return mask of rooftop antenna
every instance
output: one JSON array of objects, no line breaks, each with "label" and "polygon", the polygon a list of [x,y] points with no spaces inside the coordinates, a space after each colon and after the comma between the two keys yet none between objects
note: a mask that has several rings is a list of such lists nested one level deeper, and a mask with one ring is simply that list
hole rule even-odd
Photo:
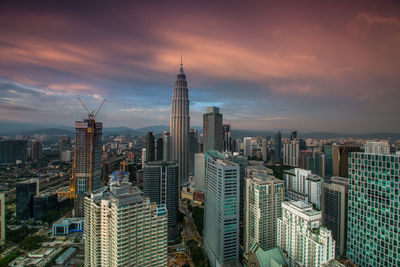
[{"label": "rooftop antenna", "polygon": [[78,99],[88,114],[88,116],[90,120],[94,120],[102,107],[104,104],[106,100],[107,99],[104,99],[99,107],[95,113],[95,111],[94,109],[91,113],[89,110],[82,100],[83,99],[79,98]]}]

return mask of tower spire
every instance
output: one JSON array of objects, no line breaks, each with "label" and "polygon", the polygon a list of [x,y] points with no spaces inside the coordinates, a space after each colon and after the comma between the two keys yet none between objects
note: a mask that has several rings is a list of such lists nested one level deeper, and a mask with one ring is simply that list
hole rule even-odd
[{"label": "tower spire", "polygon": [[181,53],[181,61],[180,65],[182,68],[183,64],[182,61],[183,63],[182,56],[182,50],[180,51]]},{"label": "tower spire", "polygon": [[[183,63],[182,50],[180,50],[181,55],[179,56],[181,56],[180,59],[180,67],[178,75],[183,75],[185,74],[183,68]],[[184,76],[183,77],[184,79]]]}]

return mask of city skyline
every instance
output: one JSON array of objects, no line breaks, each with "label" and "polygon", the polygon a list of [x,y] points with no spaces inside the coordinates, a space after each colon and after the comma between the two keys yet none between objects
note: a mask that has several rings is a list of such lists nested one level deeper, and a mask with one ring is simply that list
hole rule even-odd
[{"label": "city skyline", "polygon": [[250,4],[232,2],[229,6],[204,2],[186,5],[170,1],[166,3],[158,3],[156,7],[142,3],[132,3],[128,5],[103,3],[94,5],[86,3],[77,7],[68,2],[48,3],[1,4],[0,57],[0,121],[15,121],[61,123],[69,125],[86,115],[75,98],[81,97],[94,109],[104,97],[108,100],[99,119],[107,126],[124,126],[136,128],[152,125],[168,125],[173,77],[179,64],[181,49],[186,72],[190,77],[189,88],[190,92],[192,125],[201,125],[201,118],[207,106],[219,106],[224,116],[224,123],[231,123],[233,129],[267,130],[284,128],[302,131],[338,131],[346,133],[386,131],[391,132],[400,131],[396,116],[399,110],[396,100],[400,97],[399,83],[400,33],[399,5],[394,2],[355,1],[350,4],[336,2],[331,4],[311,1],[304,4],[295,2],[277,3],[254,2]]}]

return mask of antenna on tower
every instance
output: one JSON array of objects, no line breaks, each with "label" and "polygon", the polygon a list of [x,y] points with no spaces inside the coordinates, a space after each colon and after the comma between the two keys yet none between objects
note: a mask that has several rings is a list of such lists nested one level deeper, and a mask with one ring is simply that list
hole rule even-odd
[{"label": "antenna on tower", "polygon": [[95,113],[94,109],[91,113],[89,110],[82,100],[83,99],[79,98],[78,99],[88,114],[89,119],[94,120],[102,107],[104,104],[106,100],[105,98],[99,107]]}]

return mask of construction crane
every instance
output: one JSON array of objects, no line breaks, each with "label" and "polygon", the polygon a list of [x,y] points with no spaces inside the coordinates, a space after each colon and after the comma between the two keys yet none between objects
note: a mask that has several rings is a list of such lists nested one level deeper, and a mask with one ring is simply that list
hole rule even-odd
[{"label": "construction crane", "polygon": [[104,104],[106,100],[107,99],[104,99],[99,107],[95,113],[95,111],[94,109],[91,113],[89,110],[82,100],[83,99],[79,98],[78,99],[88,114],[90,120],[94,120],[98,114],[100,110]]}]

